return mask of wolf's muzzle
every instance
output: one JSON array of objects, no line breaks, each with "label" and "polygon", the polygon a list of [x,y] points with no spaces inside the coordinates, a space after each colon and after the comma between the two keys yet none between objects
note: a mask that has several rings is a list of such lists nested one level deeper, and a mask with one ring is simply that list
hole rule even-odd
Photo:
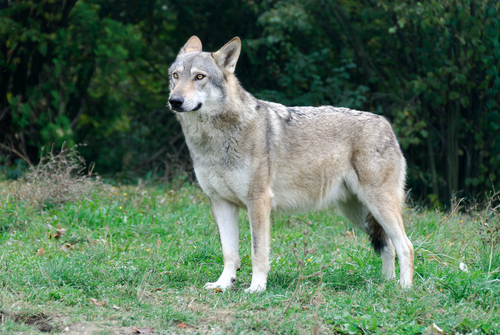
[{"label": "wolf's muzzle", "polygon": [[169,100],[169,102],[172,108],[175,109],[181,109],[179,108],[183,105],[184,101],[183,97],[179,95],[172,95]]}]

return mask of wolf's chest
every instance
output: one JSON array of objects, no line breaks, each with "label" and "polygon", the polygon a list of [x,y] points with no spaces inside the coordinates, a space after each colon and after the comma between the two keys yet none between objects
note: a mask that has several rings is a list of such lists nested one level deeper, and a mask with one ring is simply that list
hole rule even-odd
[{"label": "wolf's chest", "polygon": [[208,165],[196,166],[195,164],[195,171],[200,185],[209,197],[218,197],[232,202],[242,207],[245,207],[247,202],[247,196],[249,192],[249,184],[250,180],[249,173],[246,169],[242,168],[234,169],[223,169],[217,165]]},{"label": "wolf's chest", "polygon": [[194,168],[200,185],[209,197],[219,197],[227,200],[244,207],[247,202],[251,173],[249,151],[245,144],[249,141],[244,139],[245,135],[239,128],[235,126],[230,129],[220,129],[209,123],[203,122],[196,124],[190,123],[185,125],[184,130],[187,142],[194,165]]}]

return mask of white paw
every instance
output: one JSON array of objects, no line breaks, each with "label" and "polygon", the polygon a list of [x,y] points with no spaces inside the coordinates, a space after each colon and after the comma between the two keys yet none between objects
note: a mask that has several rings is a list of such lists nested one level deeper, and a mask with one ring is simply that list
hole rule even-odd
[{"label": "white paw", "polygon": [[267,278],[267,274],[265,273],[259,273],[257,274],[253,274],[252,277],[252,281],[250,287],[247,289],[245,289],[245,292],[249,293],[253,293],[262,292],[266,290]]},{"label": "white paw", "polygon": [[266,290],[266,285],[253,285],[253,283],[250,287],[244,290],[247,293],[255,293],[262,292]]},{"label": "white paw", "polygon": [[399,280],[400,285],[403,289],[407,289],[411,287],[412,286],[413,278],[413,271],[407,270],[400,276],[400,282]]},{"label": "white paw", "polygon": [[394,270],[390,271],[383,271],[383,274],[386,280],[390,281],[396,279],[396,275],[394,271]]},{"label": "white paw", "polygon": [[210,290],[218,288],[224,291],[229,287],[226,286],[225,288],[224,286],[219,284],[216,282],[209,282],[204,285],[204,288]]},{"label": "white paw", "polygon": [[205,289],[214,289],[218,288],[224,291],[227,289],[231,288],[236,279],[233,277],[232,277],[228,279],[222,279],[220,278],[217,282],[207,283],[204,286]]},{"label": "white paw", "polygon": [[406,289],[408,289],[412,287],[412,281],[410,280],[403,280],[399,282],[401,283],[400,284],[401,288]]}]

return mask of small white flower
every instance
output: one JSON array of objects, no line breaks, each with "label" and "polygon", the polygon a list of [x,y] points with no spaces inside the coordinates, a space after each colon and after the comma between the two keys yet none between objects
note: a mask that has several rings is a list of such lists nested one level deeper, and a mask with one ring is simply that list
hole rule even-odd
[{"label": "small white flower", "polygon": [[468,269],[467,265],[465,263],[461,262],[460,262],[459,266],[460,270],[461,270],[465,272],[469,272]]}]

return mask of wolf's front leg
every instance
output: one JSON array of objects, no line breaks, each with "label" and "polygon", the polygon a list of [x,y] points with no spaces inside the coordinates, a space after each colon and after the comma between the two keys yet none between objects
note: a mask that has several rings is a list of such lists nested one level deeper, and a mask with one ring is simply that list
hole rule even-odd
[{"label": "wolf's front leg", "polygon": [[222,199],[217,199],[211,198],[211,207],[214,218],[218,227],[224,262],[224,270],[219,278],[216,282],[204,284],[206,289],[220,288],[224,290],[231,287],[236,280],[236,271],[240,268],[239,247],[238,224],[239,209],[236,205]]},{"label": "wolf's front leg", "polygon": [[251,229],[252,251],[252,277],[251,286],[244,291],[249,292],[260,292],[266,290],[267,279],[267,275],[270,269],[269,257],[270,245],[270,223],[271,199],[268,194],[266,194],[251,201],[248,206],[248,210]]}]

